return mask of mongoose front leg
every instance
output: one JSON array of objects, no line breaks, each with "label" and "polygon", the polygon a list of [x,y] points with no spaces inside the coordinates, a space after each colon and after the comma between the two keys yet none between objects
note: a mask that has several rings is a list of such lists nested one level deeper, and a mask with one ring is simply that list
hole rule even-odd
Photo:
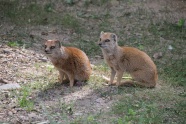
[{"label": "mongoose front leg", "polygon": [[111,73],[110,80],[108,84],[110,85],[113,84],[114,78],[116,74],[116,72],[111,66]]},{"label": "mongoose front leg", "polygon": [[69,73],[67,75],[70,81],[70,87],[73,87],[74,83],[74,75]]},{"label": "mongoose front leg", "polygon": [[59,71],[59,82],[62,83],[63,83],[64,75],[65,75],[63,71]]},{"label": "mongoose front leg", "polygon": [[117,71],[117,80],[116,85],[119,86],[123,75],[123,71]]}]

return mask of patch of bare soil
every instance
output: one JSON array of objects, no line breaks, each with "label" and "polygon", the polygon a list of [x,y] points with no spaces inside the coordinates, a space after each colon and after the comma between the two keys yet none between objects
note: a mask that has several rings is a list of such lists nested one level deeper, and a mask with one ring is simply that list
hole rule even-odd
[{"label": "patch of bare soil", "polygon": [[[107,87],[100,92],[96,90],[85,85],[80,85],[82,86],[77,85],[71,89],[68,84],[64,85],[59,84],[46,79],[46,83],[53,83],[51,88],[48,88],[44,90],[38,90],[32,93],[29,97],[30,100],[34,102],[34,107],[32,111],[28,111],[20,107],[19,98],[21,98],[21,94],[19,94],[19,90],[14,90],[12,94],[11,90],[5,91],[1,90],[0,103],[0,118],[1,122],[20,123],[35,123],[44,122],[48,123],[54,120],[61,123],[69,119],[67,118],[74,119],[82,116],[86,116],[89,114],[95,114],[99,113],[103,111],[108,111],[113,101],[115,101],[113,97],[109,96],[102,96],[102,92],[116,92],[118,88],[111,87]],[[16,83],[20,84],[22,86],[26,84],[32,83],[39,78],[45,77],[49,73],[57,78],[57,72],[47,72],[47,66],[50,62],[44,55],[34,51],[20,48],[13,48],[6,45],[0,45],[0,58],[1,56],[0,62],[1,64],[0,69],[1,79],[0,85]],[[38,63],[43,63],[40,67],[34,66]],[[64,114],[68,117],[65,119],[63,118]],[[51,120],[47,119],[52,115]],[[55,118],[52,116],[55,115]]]},{"label": "patch of bare soil", "polygon": [[[83,116],[87,116],[91,113],[92,115],[100,113],[104,111],[109,111],[111,106],[117,99],[117,95],[115,96],[105,95],[105,94],[117,92],[117,88],[113,87],[103,87],[101,90],[92,88],[86,85],[78,86],[78,85],[71,88],[67,85],[57,84],[57,72],[54,70],[50,71],[47,67],[51,65],[49,61],[42,52],[42,48],[43,42],[38,41],[44,41],[44,39],[63,39],[63,43],[69,43],[70,39],[71,31],[62,31],[57,27],[47,26],[35,27],[31,27],[28,31],[29,36],[25,36],[23,40],[32,42],[32,39],[35,39],[32,45],[29,49],[24,49],[24,47],[10,47],[4,44],[11,39],[15,39],[20,37],[12,35],[14,32],[18,31],[17,27],[10,25],[4,22],[1,26],[0,33],[1,31],[0,44],[0,86],[6,84],[17,83],[22,86],[25,84],[30,84],[41,81],[40,78],[42,78],[42,86],[45,83],[52,86],[43,90],[37,90],[29,96],[29,99],[34,102],[34,107],[32,111],[28,111],[20,107],[19,102],[19,90],[0,91],[0,123],[5,122],[17,124],[36,123],[44,124],[53,121],[61,123],[66,123],[70,121],[68,120],[79,118]],[[186,8],[181,0],[176,0],[154,1],[151,0],[146,3],[145,7],[152,9],[160,13],[160,16],[164,16],[166,15],[162,10],[163,6],[170,4],[169,9],[169,14],[174,15],[175,19],[185,18]],[[133,7],[136,8],[141,6],[137,4]],[[114,4],[118,5],[117,0]],[[12,37],[8,37],[10,33]],[[98,59],[102,62],[104,60]],[[120,28],[118,25],[116,28]],[[123,8],[117,8],[120,9],[125,9]]]},{"label": "patch of bare soil", "polygon": [[185,0],[158,0],[156,1],[148,0],[146,4],[145,3],[145,8],[147,8],[147,10],[152,10],[156,12],[159,19],[160,18],[165,19],[169,18],[170,19],[169,21],[173,23],[177,22],[180,19],[186,19],[185,12],[186,14],[186,7]]},{"label": "patch of bare soil", "polygon": [[29,50],[25,49],[18,48],[12,48],[6,45],[1,45],[0,48],[0,54],[1,58],[0,60],[1,66],[0,70],[1,78],[4,80],[8,80],[4,82],[11,83],[16,83],[25,82],[24,79],[18,77],[22,76],[20,74],[19,76],[17,72],[21,70],[25,70],[25,69],[30,72],[34,73],[32,69],[27,70],[29,69],[27,68],[33,68],[33,64],[37,62],[47,61],[46,56],[45,58],[43,54],[39,54],[34,51]]}]

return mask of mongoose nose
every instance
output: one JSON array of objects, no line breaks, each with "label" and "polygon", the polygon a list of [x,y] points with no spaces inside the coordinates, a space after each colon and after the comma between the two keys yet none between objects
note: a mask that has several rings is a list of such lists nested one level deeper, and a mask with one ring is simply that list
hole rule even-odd
[{"label": "mongoose nose", "polygon": [[46,54],[47,52],[49,51],[45,49]]},{"label": "mongoose nose", "polygon": [[100,43],[97,45],[101,46],[103,44]]}]

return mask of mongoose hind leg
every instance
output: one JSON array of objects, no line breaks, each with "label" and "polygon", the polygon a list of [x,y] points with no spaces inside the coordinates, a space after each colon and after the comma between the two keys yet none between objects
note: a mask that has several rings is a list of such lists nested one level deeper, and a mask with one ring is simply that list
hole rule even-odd
[{"label": "mongoose hind leg", "polygon": [[152,88],[156,86],[156,82],[155,82],[153,74],[149,72],[149,73],[142,71],[138,71],[134,72],[130,75],[133,77],[133,81],[134,85],[137,85],[143,87]]},{"label": "mongoose hind leg", "polygon": [[135,81],[130,80],[132,81],[128,80],[130,81],[125,81],[120,84],[120,86],[134,87],[138,86],[141,87],[153,88],[156,86],[152,84],[150,83],[148,83],[144,82],[146,83],[142,82],[140,82],[133,80]]},{"label": "mongoose hind leg", "polygon": [[69,82],[69,80],[67,74],[66,75],[63,71],[59,71],[59,82],[62,83],[66,82],[64,83]]},{"label": "mongoose hind leg", "polygon": [[59,82],[62,83],[63,83],[63,80],[65,75],[63,71],[59,71]]}]

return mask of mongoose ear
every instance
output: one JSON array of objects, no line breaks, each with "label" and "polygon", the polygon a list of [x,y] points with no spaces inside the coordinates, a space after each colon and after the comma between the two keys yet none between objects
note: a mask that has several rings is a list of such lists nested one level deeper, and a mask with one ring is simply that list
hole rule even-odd
[{"label": "mongoose ear", "polygon": [[101,30],[100,36],[104,34],[103,30],[102,32]]},{"label": "mongoose ear", "polygon": [[116,42],[117,41],[117,37],[116,34],[112,33],[111,36],[112,39]]},{"label": "mongoose ear", "polygon": [[59,48],[61,47],[61,42],[59,40],[55,40],[56,44],[60,47]]}]

